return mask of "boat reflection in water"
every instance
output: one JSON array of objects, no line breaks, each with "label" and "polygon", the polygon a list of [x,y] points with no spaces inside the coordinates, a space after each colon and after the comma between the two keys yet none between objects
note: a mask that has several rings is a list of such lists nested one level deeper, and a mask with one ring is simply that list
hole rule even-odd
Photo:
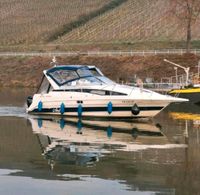
[{"label": "boat reflection in water", "polygon": [[200,126],[200,114],[189,113],[181,112],[170,112],[170,116],[174,119],[176,120],[180,120],[193,121],[193,124],[197,126]]},{"label": "boat reflection in water", "polygon": [[[187,123],[190,123],[192,125],[192,129],[199,128],[200,128],[200,114],[199,105],[193,105],[190,103],[186,104],[183,105],[185,106],[178,105],[174,106],[172,110],[171,108],[169,111],[169,117],[173,119],[175,121],[184,122],[185,120],[185,126],[187,126],[186,122]],[[190,128],[191,130],[191,127]]]},{"label": "boat reflection in water", "polygon": [[169,115],[172,119],[180,122],[185,124],[184,134],[186,139],[189,139],[189,131],[193,132],[190,136],[196,137],[196,141],[199,145],[200,143],[200,114],[196,113],[192,113],[178,112],[170,112]]},{"label": "boat reflection in water", "polygon": [[128,151],[126,152],[142,150],[150,148],[160,148],[183,147],[183,145],[170,144],[166,136],[161,131],[161,127],[159,124],[155,125],[149,122],[145,122],[115,121],[103,120],[105,121],[89,120],[79,120],[75,118],[69,118],[66,120],[62,118],[31,118],[30,121],[32,125],[33,132],[37,134],[41,146],[43,151],[43,154],[53,169],[55,163],[64,164],[87,165],[91,166],[106,154],[116,151]]}]

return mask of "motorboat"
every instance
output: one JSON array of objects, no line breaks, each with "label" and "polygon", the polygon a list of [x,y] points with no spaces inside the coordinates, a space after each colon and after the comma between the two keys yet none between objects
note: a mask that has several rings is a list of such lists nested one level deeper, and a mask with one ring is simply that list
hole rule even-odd
[{"label": "motorboat", "polygon": [[200,102],[200,87],[198,86],[194,86],[192,87],[188,87],[180,89],[174,89],[168,92],[168,94],[175,97],[186,98],[190,100],[190,102],[194,103],[195,104],[199,104]]},{"label": "motorboat", "polygon": [[[195,104],[200,104],[200,90],[199,77],[199,73],[196,75],[192,75],[192,79],[191,80],[189,80],[190,74],[189,76],[190,67],[185,67],[170,61],[166,59],[164,59],[164,61],[169,63],[175,66],[176,70],[178,69],[176,68],[180,68],[184,70],[186,74],[185,83],[185,84],[181,82],[181,87],[176,89],[173,89],[168,92],[169,95],[176,97],[182,98],[186,98],[191,102]],[[177,79],[176,77],[176,82],[178,81],[178,77]],[[177,77],[177,75],[175,76]],[[183,80],[183,77],[182,78]],[[192,80],[192,83],[191,81]]]},{"label": "motorboat", "polygon": [[33,97],[28,97],[27,102],[28,107],[27,112],[31,114],[50,115],[72,116],[79,117],[125,117],[129,118],[144,117],[153,117],[168,105],[173,102],[182,102],[189,101],[186,99],[173,97],[161,94],[142,88],[119,84],[105,77],[101,71],[96,66],[78,65],[55,65],[51,68],[43,71],[43,77],[39,88]]}]

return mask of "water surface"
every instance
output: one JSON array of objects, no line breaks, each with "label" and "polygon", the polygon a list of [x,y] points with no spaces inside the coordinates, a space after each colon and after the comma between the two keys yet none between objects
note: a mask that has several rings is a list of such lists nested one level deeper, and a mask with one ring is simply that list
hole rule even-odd
[{"label": "water surface", "polygon": [[[199,106],[188,104],[176,104],[172,105],[166,109],[151,121],[97,120],[98,119],[85,120],[79,120],[75,118],[55,118],[31,116],[26,114],[24,105],[25,97],[32,93],[32,89],[26,90],[20,89],[10,90],[11,89],[0,90],[0,194],[94,194],[188,194],[200,194],[200,111]],[[6,93],[10,95],[6,99]]]}]

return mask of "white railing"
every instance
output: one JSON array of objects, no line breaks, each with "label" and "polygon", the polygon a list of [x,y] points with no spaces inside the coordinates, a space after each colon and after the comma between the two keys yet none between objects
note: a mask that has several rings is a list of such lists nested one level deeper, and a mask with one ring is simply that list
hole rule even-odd
[{"label": "white railing", "polygon": [[[179,83],[179,86],[182,87],[186,85],[186,74],[182,74],[178,75],[169,77],[162,77],[161,79],[161,83]],[[187,84],[193,84],[191,85],[199,84],[200,80],[200,74],[199,72],[195,73],[191,72],[189,74],[189,83]]]},{"label": "white railing", "polygon": [[[169,91],[173,89],[178,89],[184,86],[182,85],[184,84],[178,83],[143,83],[143,84],[142,88],[154,90],[152,91]],[[128,85],[132,86],[136,86],[138,85],[135,83],[125,83]],[[139,87],[140,87],[142,86],[137,86]]]},{"label": "white railing", "polygon": [[[96,56],[139,56],[146,56],[164,54],[177,54],[181,55],[187,52],[186,51],[185,49],[169,49],[167,50],[149,50],[139,51],[135,50],[125,51],[118,51],[120,50],[114,51],[91,51],[81,52],[77,51],[61,52],[0,52],[0,56],[52,56],[75,56],[79,55]],[[200,53],[200,49],[192,49],[191,52],[192,53],[199,55]]]}]

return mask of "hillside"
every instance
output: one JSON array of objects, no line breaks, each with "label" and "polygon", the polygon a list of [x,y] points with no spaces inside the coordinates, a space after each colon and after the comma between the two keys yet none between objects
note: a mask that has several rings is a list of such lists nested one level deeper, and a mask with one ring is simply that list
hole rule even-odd
[{"label": "hillside", "polygon": [[20,44],[41,43],[46,41],[56,33],[62,31],[65,26],[73,21],[79,20],[82,17],[101,8],[106,4],[112,1],[110,0],[74,0],[76,1],[68,0],[50,0],[46,1],[36,0],[32,1],[22,0],[15,0],[9,1],[5,0],[1,0],[0,5],[0,43],[2,45],[16,45]]},{"label": "hillside", "polygon": [[[183,48],[186,35],[185,25],[173,15],[169,11],[171,6],[168,0],[79,0],[58,0],[40,1],[12,0],[12,3],[5,0],[1,0],[0,13],[0,51],[17,50],[39,50],[43,51],[50,50],[84,50],[127,49]],[[200,18],[197,23],[192,26],[193,32],[192,36],[194,41],[193,48],[200,48]]]},{"label": "hillside", "polygon": [[[174,67],[170,65],[163,62],[163,59],[166,58],[174,62],[178,63],[182,65],[191,67],[191,72],[197,72],[197,67],[195,67],[200,59],[200,57],[190,54],[185,55],[171,55],[167,56],[159,55],[143,57],[142,56],[122,57],[124,56],[116,57],[94,57],[84,56],[66,57],[58,58],[59,64],[76,64],[95,65],[100,68],[105,75],[112,79],[116,81],[132,82],[135,76],[143,79],[148,77],[152,78],[159,83],[162,77],[168,77],[175,76]],[[5,57],[0,59],[0,86],[37,87],[41,79],[43,70],[51,67],[49,64],[52,58],[32,57]],[[178,70],[178,74],[185,74],[181,69]]]},{"label": "hillside", "polygon": [[[129,0],[117,8],[95,18],[90,21],[85,25],[72,31],[64,36],[60,38],[60,41],[65,43],[72,42],[127,42],[150,41],[176,41],[185,40],[186,35],[185,33],[184,26],[170,11],[170,5],[168,0]],[[193,26],[193,40],[198,40],[200,37],[200,30],[197,24]]]},{"label": "hillside", "polygon": [[[185,36],[180,26],[178,26],[177,21],[168,13],[170,6],[169,1],[157,0],[128,0],[127,2],[111,11],[97,17],[93,19],[83,26],[74,30],[59,39],[62,42],[105,42],[107,41],[112,42],[116,42],[153,40],[179,40],[184,38]],[[179,30],[182,31],[181,36]]]}]

